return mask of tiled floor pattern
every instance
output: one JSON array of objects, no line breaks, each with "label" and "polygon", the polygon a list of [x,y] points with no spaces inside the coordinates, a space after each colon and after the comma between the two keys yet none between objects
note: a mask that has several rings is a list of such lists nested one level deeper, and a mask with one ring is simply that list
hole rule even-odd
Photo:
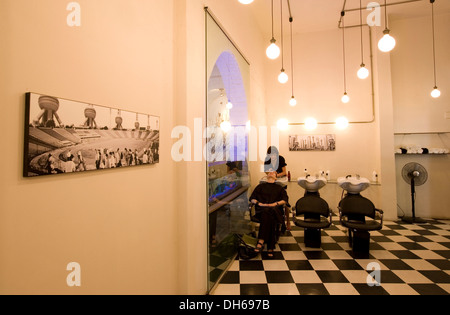
[{"label": "tiled floor pattern", "polygon": [[[305,248],[304,243],[304,230],[294,226],[280,238],[273,258],[269,259],[265,251],[251,260],[243,260],[237,257],[212,294],[217,295],[429,295],[450,295],[450,221],[428,220],[428,224],[408,224],[401,222],[385,221],[382,231],[371,232],[370,255],[363,257],[355,256],[348,243],[347,230],[339,224],[338,218],[334,216],[332,226],[322,232],[322,245],[320,249]],[[381,270],[379,274],[379,285],[369,286],[367,281],[375,283],[375,279],[369,275],[375,270],[369,267],[370,263],[376,263]]]}]

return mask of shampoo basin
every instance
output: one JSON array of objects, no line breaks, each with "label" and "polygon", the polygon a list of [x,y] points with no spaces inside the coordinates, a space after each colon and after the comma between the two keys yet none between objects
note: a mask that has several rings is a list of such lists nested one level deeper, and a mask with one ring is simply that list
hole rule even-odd
[{"label": "shampoo basin", "polygon": [[353,177],[342,177],[338,178],[337,182],[340,187],[348,192],[348,193],[353,194],[358,194],[366,189],[370,186],[370,181],[366,178],[359,177],[355,177],[351,176]]},{"label": "shampoo basin", "polygon": [[317,192],[327,184],[327,181],[325,177],[320,177],[306,176],[307,177],[302,177],[298,178],[298,185],[305,189],[308,192]]}]

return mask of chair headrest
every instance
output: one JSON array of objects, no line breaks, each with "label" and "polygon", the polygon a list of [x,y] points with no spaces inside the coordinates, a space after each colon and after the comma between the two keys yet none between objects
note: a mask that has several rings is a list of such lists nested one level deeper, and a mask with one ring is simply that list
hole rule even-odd
[{"label": "chair headrest", "polygon": [[295,205],[297,215],[308,213],[318,214],[322,215],[326,217],[329,215],[329,206],[327,202],[323,199],[316,195],[308,195],[304,197],[297,201],[296,206]]},{"label": "chair headrest", "polygon": [[360,195],[348,195],[340,201],[339,206],[341,210],[343,215],[353,214],[357,214],[362,215],[373,218],[375,217],[375,207],[373,203],[368,199]]}]

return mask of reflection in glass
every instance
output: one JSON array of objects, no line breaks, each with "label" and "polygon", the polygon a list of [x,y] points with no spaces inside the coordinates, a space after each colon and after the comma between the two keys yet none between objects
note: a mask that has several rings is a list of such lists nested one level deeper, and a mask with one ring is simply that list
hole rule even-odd
[{"label": "reflection in glass", "polygon": [[[249,182],[248,163],[246,159],[248,148],[248,129],[246,128],[248,121],[246,95],[239,67],[233,54],[229,52],[223,52],[216,62],[208,81],[207,125],[206,136],[206,153],[208,178],[209,250],[209,290],[216,284],[237,253],[237,241],[236,234],[250,233],[252,227],[248,212],[248,194]],[[234,106],[227,106],[230,102]]]}]

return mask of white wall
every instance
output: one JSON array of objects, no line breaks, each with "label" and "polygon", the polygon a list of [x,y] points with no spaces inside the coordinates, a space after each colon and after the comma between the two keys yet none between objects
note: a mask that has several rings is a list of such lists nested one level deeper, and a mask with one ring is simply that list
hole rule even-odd
[{"label": "white wall", "polygon": [[[445,118],[445,113],[450,111],[450,44],[448,40],[450,36],[450,14],[436,14],[436,45],[437,83],[442,93],[440,99],[433,99],[430,94],[434,86],[433,68],[431,16],[427,17],[393,21],[391,28],[397,39],[398,44],[392,55],[392,87],[393,91],[395,132],[402,133],[450,132],[450,120]],[[429,177],[427,183],[416,188],[416,216],[422,217],[445,218],[450,218],[450,196],[448,192],[450,180],[450,160],[448,155],[430,155],[424,156],[418,155],[396,156],[396,172],[399,215],[411,216],[411,199],[410,186],[401,178],[401,171],[404,165],[410,162],[416,162],[421,164],[427,169]],[[423,148],[450,148],[450,133],[444,134],[405,135],[401,133],[395,137],[395,147],[419,146]]]},{"label": "white wall", "polygon": [[430,94],[434,86],[433,67],[432,32],[431,17],[426,17],[403,20],[394,20],[391,27],[397,39],[397,47],[392,53],[392,75],[394,104],[395,132],[435,132],[450,131],[450,120],[445,118],[445,113],[450,111],[450,94],[449,90],[450,84],[450,44],[448,40],[450,36],[450,13],[436,15],[436,51],[437,83],[442,93],[441,98],[433,99]]},{"label": "white wall", "polygon": [[[50,0],[1,0],[0,5],[0,39],[2,46],[0,53],[0,96],[3,116],[7,117],[0,126],[2,153],[0,171],[0,294],[157,294],[177,294],[177,261],[179,261],[176,222],[179,212],[175,206],[174,164],[170,158],[170,134],[173,123],[174,104],[173,95],[173,1],[159,1],[79,0],[81,7],[81,27],[70,28],[66,23],[66,1]],[[81,174],[62,175],[46,178],[22,178],[23,140],[25,100],[25,93],[30,91],[107,106],[112,106],[161,116],[161,161],[159,165]],[[81,263],[82,288],[69,288],[66,283],[66,265],[71,262]]]}]

